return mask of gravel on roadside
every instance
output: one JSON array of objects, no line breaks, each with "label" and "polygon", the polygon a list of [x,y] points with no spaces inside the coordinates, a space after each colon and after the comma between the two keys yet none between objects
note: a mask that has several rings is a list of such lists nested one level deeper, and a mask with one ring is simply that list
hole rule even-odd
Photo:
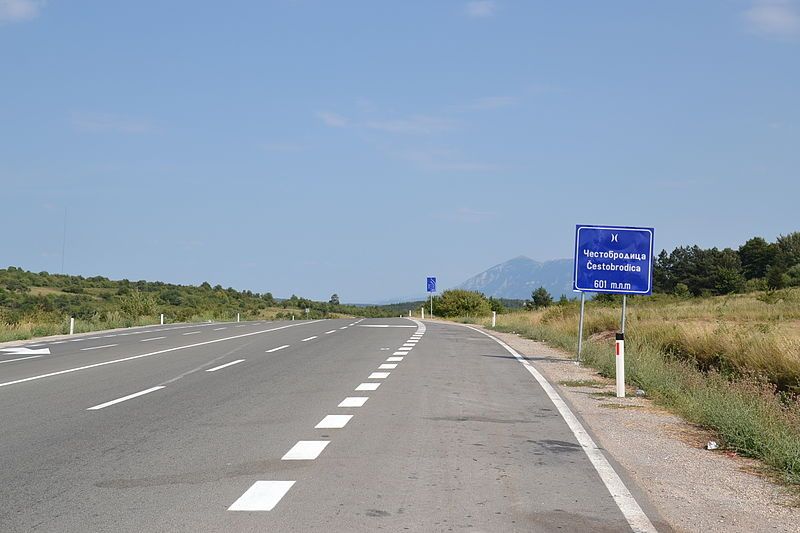
[{"label": "gravel on roadside", "polygon": [[630,396],[620,399],[614,395],[614,381],[599,375],[594,369],[577,365],[572,354],[567,354],[541,343],[512,334],[485,329],[489,333],[501,339],[527,358],[551,383],[582,419],[597,441],[646,495],[650,504],[675,531],[700,532],[800,532],[800,513],[796,493],[758,474],[759,463],[721,450],[711,451],[705,449],[707,442],[715,439],[712,434],[657,406],[648,398],[635,396],[635,389],[628,389]]}]

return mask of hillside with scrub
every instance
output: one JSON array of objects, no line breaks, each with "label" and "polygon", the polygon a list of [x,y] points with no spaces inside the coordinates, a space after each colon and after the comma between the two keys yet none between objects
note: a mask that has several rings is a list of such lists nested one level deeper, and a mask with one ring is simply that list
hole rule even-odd
[{"label": "hillside with scrub", "polygon": [[328,302],[315,301],[294,295],[286,299],[278,299],[268,292],[262,294],[222,287],[205,282],[198,286],[146,281],[112,280],[101,276],[91,277],[29,272],[15,266],[0,270],[0,341],[17,340],[69,332],[69,317],[76,318],[76,333],[157,323],[163,313],[167,322],[234,321],[238,314],[242,320],[308,318],[332,318],[340,316],[365,316],[369,317],[392,316],[406,312],[409,305],[416,307],[416,303],[391,306],[354,306],[341,304],[338,295],[333,294]]}]

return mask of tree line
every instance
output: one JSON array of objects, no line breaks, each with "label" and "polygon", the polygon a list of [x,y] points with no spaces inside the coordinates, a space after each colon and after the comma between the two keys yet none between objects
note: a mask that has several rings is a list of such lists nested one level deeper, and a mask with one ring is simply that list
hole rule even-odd
[{"label": "tree line", "polygon": [[800,231],[779,236],[773,243],[761,237],[753,237],[736,249],[729,248],[719,249],[715,247],[706,249],[696,246],[677,247],[670,253],[663,249],[657,257],[654,266],[654,292],[682,295],[715,295],[762,290],[773,290],[787,287],[800,286]]}]

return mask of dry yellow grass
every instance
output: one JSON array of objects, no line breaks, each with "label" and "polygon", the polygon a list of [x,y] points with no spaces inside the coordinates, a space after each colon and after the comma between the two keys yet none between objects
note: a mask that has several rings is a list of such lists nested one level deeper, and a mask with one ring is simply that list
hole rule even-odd
[{"label": "dry yellow grass", "polygon": [[[641,345],[656,348],[667,356],[689,361],[704,370],[713,369],[728,373],[761,376],[785,390],[800,391],[800,290],[794,289],[771,294],[759,293],[702,299],[682,300],[663,298],[638,298],[629,300],[626,337],[632,348]],[[578,321],[578,309],[576,305],[552,307],[541,311],[500,315],[500,323],[513,329],[515,324],[519,327],[545,325],[564,334],[575,334]],[[584,333],[586,337],[619,329],[620,307],[587,303]]]}]

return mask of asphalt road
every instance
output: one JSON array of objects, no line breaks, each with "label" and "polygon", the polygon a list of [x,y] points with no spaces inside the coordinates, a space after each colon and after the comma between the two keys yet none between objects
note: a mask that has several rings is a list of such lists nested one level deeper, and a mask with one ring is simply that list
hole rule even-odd
[{"label": "asphalt road", "polygon": [[652,531],[646,503],[611,459],[593,447],[577,420],[568,423],[560,406],[537,381],[527,364],[485,334],[459,326],[402,319],[339,320],[157,326],[24,345],[50,354],[0,352],[0,502],[0,531],[551,531],[627,531]]}]

